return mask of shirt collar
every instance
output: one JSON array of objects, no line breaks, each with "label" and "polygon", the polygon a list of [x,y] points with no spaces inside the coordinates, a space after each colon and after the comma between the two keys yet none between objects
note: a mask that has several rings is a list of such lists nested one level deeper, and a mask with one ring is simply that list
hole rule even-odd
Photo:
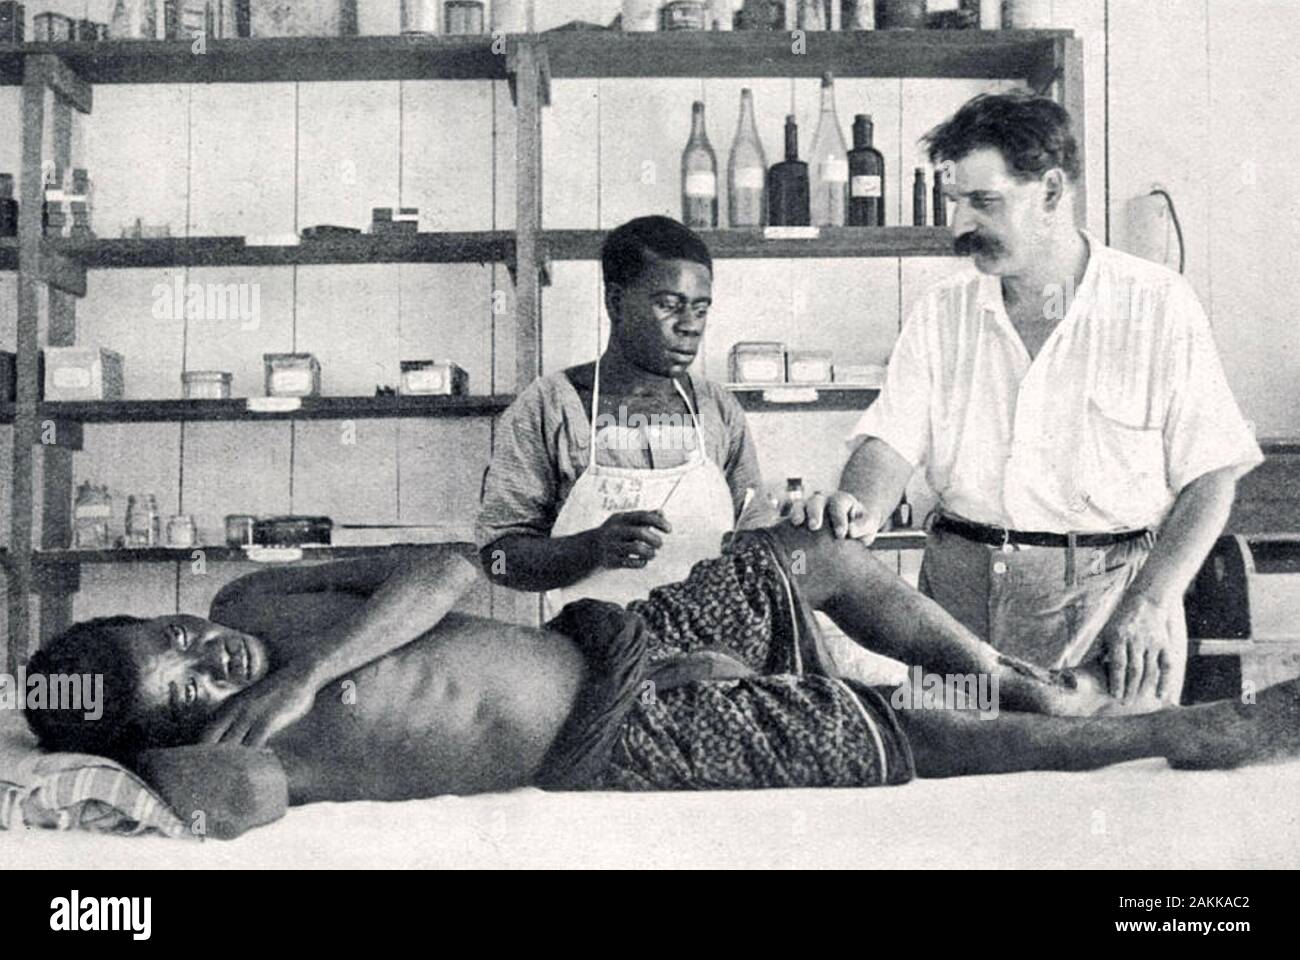
[{"label": "shirt collar", "polygon": [[[1106,248],[1088,229],[1079,229],[1080,233],[1088,244],[1088,261],[1083,278],[1075,292],[1074,302],[1079,302],[1081,296],[1090,296],[1096,285],[1101,266],[1100,261]],[[980,311],[989,310],[999,314],[1006,314],[1002,293],[1001,277],[978,272],[977,306]]]}]

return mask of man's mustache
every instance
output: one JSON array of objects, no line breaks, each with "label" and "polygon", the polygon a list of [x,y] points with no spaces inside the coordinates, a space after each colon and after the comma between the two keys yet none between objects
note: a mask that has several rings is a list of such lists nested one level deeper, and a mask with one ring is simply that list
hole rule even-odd
[{"label": "man's mustache", "polygon": [[988,255],[995,255],[1001,253],[1003,248],[998,240],[971,232],[958,237],[954,242],[954,250],[958,255],[967,256],[976,253]]}]

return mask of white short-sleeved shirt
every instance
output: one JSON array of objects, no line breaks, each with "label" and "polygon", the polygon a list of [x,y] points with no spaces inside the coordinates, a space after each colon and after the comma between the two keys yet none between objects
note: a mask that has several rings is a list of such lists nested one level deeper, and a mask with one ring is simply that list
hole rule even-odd
[{"label": "white short-sleeved shirt", "polygon": [[1235,466],[1239,477],[1262,461],[1262,454],[1229,389],[1204,312],[1186,279],[1167,268],[1106,247],[1085,231],[1090,250],[1088,267],[1069,311],[1032,361],[1005,311],[1000,278],[982,274],[972,266],[927,291],[913,309],[896,343],[883,392],[859,421],[849,440],[876,436],[925,473],[945,509],[977,522],[1023,530],[1058,532],[1101,532],[1159,526],[1181,488],[1208,472]]}]

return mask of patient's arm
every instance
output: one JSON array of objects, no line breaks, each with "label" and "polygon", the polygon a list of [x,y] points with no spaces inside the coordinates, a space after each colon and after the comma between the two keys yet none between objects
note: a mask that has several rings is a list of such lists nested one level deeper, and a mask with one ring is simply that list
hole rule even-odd
[{"label": "patient's arm", "polygon": [[271,749],[255,749],[233,744],[189,746],[145,751],[136,757],[133,767],[184,822],[192,834],[232,840],[251,828],[273,822],[284,815],[288,806],[291,786],[286,769]]},{"label": "patient's arm", "polygon": [[268,677],[224,703],[203,737],[207,741],[228,740],[258,746],[307,712],[316,693],[325,686],[425,634],[443,619],[478,575],[475,567],[452,547],[373,556],[314,567],[275,568],[246,577],[219,593],[212,606],[212,620],[261,637],[278,648],[278,667]]}]

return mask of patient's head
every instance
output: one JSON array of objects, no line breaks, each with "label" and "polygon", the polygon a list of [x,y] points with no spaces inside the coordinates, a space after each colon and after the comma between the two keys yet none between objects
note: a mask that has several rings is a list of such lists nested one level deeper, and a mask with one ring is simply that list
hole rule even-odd
[{"label": "patient's head", "polygon": [[101,675],[104,679],[102,716],[89,721],[83,709],[43,709],[26,711],[27,721],[45,749],[125,757],[141,749],[193,743],[224,700],[263,677],[267,671],[267,648],[256,638],[197,617],[178,615],[146,620],[130,617],[105,618],[77,624],[36,653],[27,664],[27,674]]}]

